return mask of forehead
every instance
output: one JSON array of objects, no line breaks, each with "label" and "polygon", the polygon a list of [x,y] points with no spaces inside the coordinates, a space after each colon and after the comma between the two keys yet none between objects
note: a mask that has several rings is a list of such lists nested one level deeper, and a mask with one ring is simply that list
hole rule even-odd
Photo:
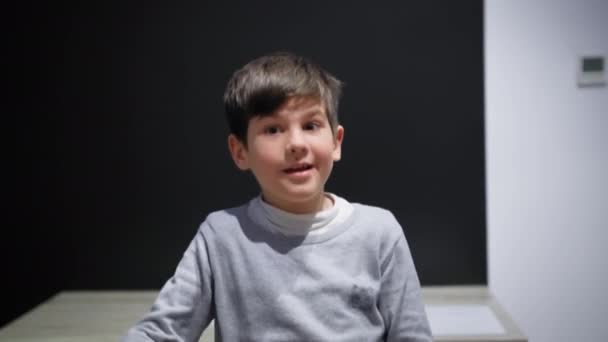
[{"label": "forehead", "polygon": [[256,115],[251,118],[252,123],[267,118],[278,118],[282,117],[287,118],[295,116],[308,116],[319,115],[326,116],[326,112],[324,102],[319,97],[313,96],[290,96],[282,104],[273,111],[269,113]]},{"label": "forehead", "polygon": [[323,114],[325,113],[324,105],[320,98],[315,96],[294,96],[290,97],[273,112],[272,115],[290,114],[296,112],[317,112]]}]

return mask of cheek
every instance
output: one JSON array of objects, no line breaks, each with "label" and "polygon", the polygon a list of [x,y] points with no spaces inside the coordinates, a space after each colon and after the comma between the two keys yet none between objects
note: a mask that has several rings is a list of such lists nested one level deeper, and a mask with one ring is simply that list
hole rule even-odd
[{"label": "cheek", "polygon": [[332,155],[335,148],[335,144],[333,140],[333,138],[329,133],[328,135],[324,137],[314,145],[315,153],[320,157],[318,158],[328,159],[332,159]]},{"label": "cheek", "polygon": [[257,146],[255,156],[255,163],[257,168],[262,169],[271,169],[275,167],[279,163],[281,159],[277,152],[273,150],[272,146]]},{"label": "cheek", "polygon": [[333,161],[332,155],[326,151],[323,151],[323,153],[318,155],[319,161],[326,167],[331,167],[331,165]]},{"label": "cheek", "polygon": [[333,162],[333,150],[328,148],[326,146],[324,147],[318,148],[315,152],[316,160],[322,168],[327,168],[331,169]]}]

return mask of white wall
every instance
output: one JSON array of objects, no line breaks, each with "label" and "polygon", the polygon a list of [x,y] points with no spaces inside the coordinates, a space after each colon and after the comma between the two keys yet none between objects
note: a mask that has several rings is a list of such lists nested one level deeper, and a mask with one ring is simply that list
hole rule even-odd
[{"label": "white wall", "polygon": [[486,143],[487,175],[489,286],[492,291],[532,342],[579,341],[608,341],[608,88],[578,89],[576,83],[577,56],[588,53],[600,53],[608,58],[608,0],[563,1],[485,0]]}]

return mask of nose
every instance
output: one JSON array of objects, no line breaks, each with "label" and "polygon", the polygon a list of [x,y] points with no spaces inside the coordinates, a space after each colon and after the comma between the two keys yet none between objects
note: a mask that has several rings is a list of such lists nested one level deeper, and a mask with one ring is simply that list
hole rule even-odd
[{"label": "nose", "polygon": [[306,154],[307,150],[306,140],[302,132],[298,130],[293,130],[295,131],[291,131],[288,137],[288,141],[286,147],[286,152],[294,157],[298,158]]}]

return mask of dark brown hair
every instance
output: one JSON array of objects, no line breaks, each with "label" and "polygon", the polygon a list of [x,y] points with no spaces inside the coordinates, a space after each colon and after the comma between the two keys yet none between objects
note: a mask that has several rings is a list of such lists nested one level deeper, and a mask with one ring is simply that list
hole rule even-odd
[{"label": "dark brown hair", "polygon": [[228,83],[224,95],[224,105],[230,131],[246,146],[248,125],[251,118],[270,115],[291,96],[318,96],[324,103],[329,122],[334,132],[338,124],[338,105],[342,86],[342,82],[313,62],[303,57],[286,52],[278,52],[260,57],[248,63],[234,73]]}]

